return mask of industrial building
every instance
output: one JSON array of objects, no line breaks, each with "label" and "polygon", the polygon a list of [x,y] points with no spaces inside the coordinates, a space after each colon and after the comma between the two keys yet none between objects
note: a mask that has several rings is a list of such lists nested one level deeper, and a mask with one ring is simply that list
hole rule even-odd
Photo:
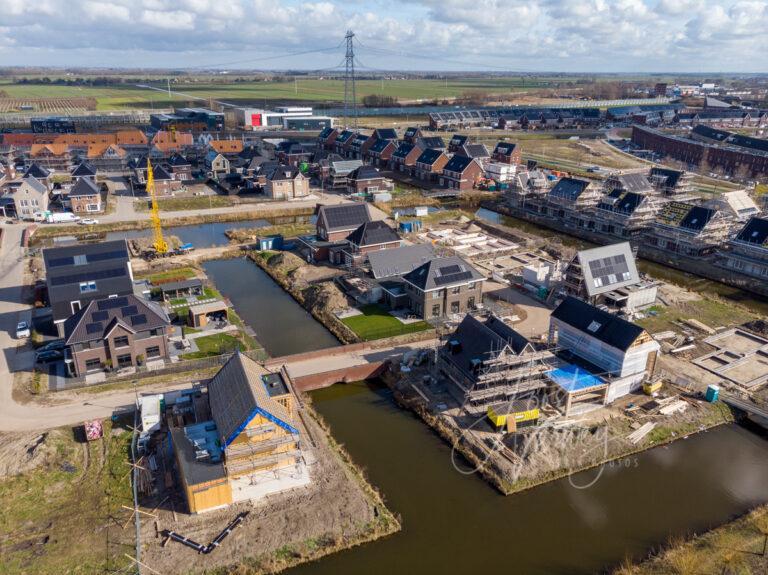
[{"label": "industrial building", "polygon": [[173,114],[150,114],[150,125],[157,130],[166,131],[173,129],[177,131],[193,131],[197,132],[208,131],[221,131],[224,129],[225,117],[224,113],[204,108],[176,108]]},{"label": "industrial building", "polygon": [[281,129],[302,131],[307,130],[322,130],[334,128],[334,119],[327,116],[314,116],[312,107],[278,107],[274,110],[268,110],[256,108],[236,108],[234,112],[237,125],[245,129],[256,130]]}]

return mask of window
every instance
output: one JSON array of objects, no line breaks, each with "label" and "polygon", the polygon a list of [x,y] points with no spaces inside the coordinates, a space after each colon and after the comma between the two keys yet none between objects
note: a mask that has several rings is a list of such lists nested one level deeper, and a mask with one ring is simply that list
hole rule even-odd
[{"label": "window", "polygon": [[158,329],[152,329],[151,331],[150,329],[149,335],[153,337],[153,336],[157,336],[160,335],[160,330]]},{"label": "window", "polygon": [[476,282],[472,282],[467,285],[468,290],[473,290],[476,286]]},{"label": "window", "polygon": [[432,299],[439,299],[441,295],[440,292],[440,290],[437,290],[432,292]]},{"label": "window", "polygon": [[453,288],[452,289],[452,294],[459,294],[461,290],[460,287],[461,286],[457,286]]},{"label": "window", "polygon": [[131,354],[125,354],[117,357],[117,367],[120,368],[131,366],[133,364]]},{"label": "window", "polygon": [[81,293],[85,293],[94,292],[97,290],[96,283],[95,281],[90,281],[86,282],[83,282],[79,284],[80,290]]},{"label": "window", "polygon": [[87,257],[84,255],[75,255],[74,258],[74,265],[85,265],[89,262],[87,262]]},{"label": "window", "polygon": [[470,297],[467,301],[467,305],[468,309],[475,309],[475,299],[474,297]]},{"label": "window", "polygon": [[455,301],[451,303],[451,313],[455,313],[453,314],[459,313],[460,309],[460,302],[456,301]]},{"label": "window", "polygon": [[77,313],[81,308],[81,306],[80,301],[72,301],[71,304],[72,314]]},{"label": "window", "polygon": [[125,347],[129,345],[129,341],[127,336],[120,336],[115,338],[114,339],[114,346],[117,348],[121,347]]},{"label": "window", "polygon": [[98,212],[99,210],[99,206],[96,204],[87,204],[86,209],[89,212]]},{"label": "window", "polygon": [[159,346],[153,346],[146,348],[146,357],[149,358],[155,358],[160,356],[160,350]]},{"label": "window", "polygon": [[440,305],[434,305],[432,308],[432,317],[439,317],[440,315]]},{"label": "window", "polygon": [[101,369],[101,360],[98,358],[92,358],[94,359],[89,359],[85,361],[85,370],[89,372],[96,370]]}]

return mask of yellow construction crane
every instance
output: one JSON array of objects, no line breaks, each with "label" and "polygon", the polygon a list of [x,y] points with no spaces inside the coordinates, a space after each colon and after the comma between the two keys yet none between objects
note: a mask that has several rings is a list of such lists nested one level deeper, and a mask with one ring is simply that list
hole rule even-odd
[{"label": "yellow construction crane", "polygon": [[168,245],[163,236],[162,228],[157,200],[155,192],[153,172],[149,157],[147,160],[147,178],[146,187],[147,191],[150,195],[152,204],[151,211],[151,218],[154,240],[153,246],[159,256],[168,253]]}]

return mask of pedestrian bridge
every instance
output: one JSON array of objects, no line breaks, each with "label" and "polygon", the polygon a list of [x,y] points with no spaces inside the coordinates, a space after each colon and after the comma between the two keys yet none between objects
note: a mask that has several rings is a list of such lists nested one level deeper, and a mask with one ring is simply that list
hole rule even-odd
[{"label": "pedestrian bridge", "polygon": [[297,390],[308,391],[328,387],[336,383],[345,383],[373,378],[382,374],[390,361],[399,361],[404,353],[414,350],[433,347],[437,340],[432,339],[411,343],[381,347],[376,346],[374,342],[344,345],[325,349],[268,359],[264,364],[268,369],[276,370],[285,368]]},{"label": "pedestrian bridge", "polygon": [[739,410],[745,412],[750,420],[762,426],[763,428],[768,429],[768,410],[757,405],[748,400],[745,400],[729,394],[725,394],[721,393],[719,399],[731,407]]}]

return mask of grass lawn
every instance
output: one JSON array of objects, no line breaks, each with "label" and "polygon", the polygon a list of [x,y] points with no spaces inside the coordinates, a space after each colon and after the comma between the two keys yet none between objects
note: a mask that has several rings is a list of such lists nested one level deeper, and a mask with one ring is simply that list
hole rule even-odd
[{"label": "grass lawn", "polygon": [[164,283],[187,280],[196,277],[197,273],[193,268],[187,267],[181,267],[161,272],[154,273],[143,276],[137,273],[137,277],[148,280],[154,284],[157,285]]},{"label": "grass lawn", "polygon": [[215,334],[198,338],[194,340],[198,347],[199,351],[182,355],[182,359],[194,359],[215,356],[231,352],[238,348],[244,351],[246,347],[239,333],[237,337],[226,333]]},{"label": "grass lawn", "polygon": [[731,326],[739,324],[755,319],[755,315],[746,310],[723,301],[707,298],[699,300],[681,303],[674,307],[655,306],[648,311],[656,312],[655,316],[649,315],[636,322],[652,333],[671,329],[677,331],[681,328],[674,322],[694,318],[713,328],[721,326]]},{"label": "grass lawn", "polygon": [[363,340],[373,340],[426,330],[432,327],[427,322],[421,321],[409,324],[404,324],[388,313],[381,305],[371,304],[359,308],[364,314],[343,319],[342,322],[358,335]]},{"label": "grass lawn", "polygon": [[90,443],[81,443],[75,438],[72,427],[51,430],[40,447],[47,454],[41,467],[15,476],[0,479],[0,496],[3,502],[0,518],[0,530],[2,534],[0,572],[10,575],[31,573],[40,574],[79,574],[115,572],[125,569],[130,563],[123,553],[132,554],[132,526],[121,531],[120,525],[128,519],[129,513],[121,505],[132,506],[131,485],[127,474],[131,433],[123,427],[118,435],[112,435],[113,423],[108,418],[104,422],[104,438]]},{"label": "grass lawn", "polygon": [[[204,209],[222,207],[227,207],[238,203],[237,198],[219,195],[207,195],[203,196],[179,197],[158,199],[158,206],[161,211],[178,211]],[[134,207],[137,212],[147,212],[149,204],[147,200],[138,200],[134,203]]]}]

